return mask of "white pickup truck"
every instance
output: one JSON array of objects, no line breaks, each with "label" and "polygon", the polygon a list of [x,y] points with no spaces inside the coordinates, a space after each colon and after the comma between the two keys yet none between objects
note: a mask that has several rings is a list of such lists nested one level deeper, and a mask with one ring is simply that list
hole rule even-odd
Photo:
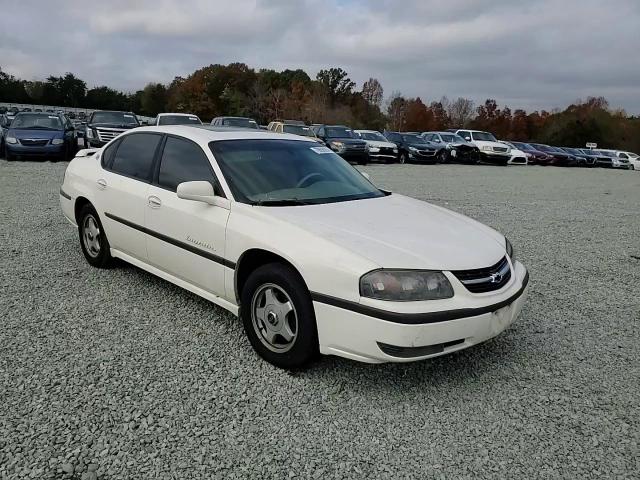
[{"label": "white pickup truck", "polygon": [[461,129],[454,132],[458,135],[477,146],[480,151],[482,161],[495,164],[503,165],[507,165],[511,157],[511,148],[507,145],[498,141],[491,133],[482,131]]}]

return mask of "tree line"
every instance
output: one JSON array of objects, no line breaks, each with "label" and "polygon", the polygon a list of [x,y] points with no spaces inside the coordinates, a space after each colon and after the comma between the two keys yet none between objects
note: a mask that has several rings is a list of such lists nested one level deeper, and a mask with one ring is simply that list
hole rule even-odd
[{"label": "tree line", "polygon": [[343,68],[322,69],[313,79],[302,69],[277,71],[270,69],[255,70],[243,63],[232,63],[227,65],[215,64],[198,69],[186,77],[176,77],[168,84],[150,83],[141,90],[130,93],[118,91],[107,86],[88,88],[87,83],[70,72],[58,77],[50,76],[43,80],[29,81],[17,78],[0,70],[0,101],[110,110],[128,110],[151,117],[161,112],[185,112],[198,114],[205,122],[218,115],[250,116],[263,124],[275,119],[297,119],[312,123],[346,124],[354,128],[368,128],[377,130],[412,131],[443,130],[449,128],[470,128],[490,131],[501,139],[532,141],[567,146],[582,146],[587,142],[596,142],[602,147],[640,151],[640,118],[629,116],[622,110],[612,110],[604,97],[591,97],[584,101],[578,100],[563,110],[527,112],[521,109],[511,110],[508,106],[500,107],[494,99],[488,99],[478,106],[468,98],[450,99],[446,97],[425,104],[420,97],[410,98],[394,91],[385,101],[384,90],[378,79],[370,78],[359,89]]}]

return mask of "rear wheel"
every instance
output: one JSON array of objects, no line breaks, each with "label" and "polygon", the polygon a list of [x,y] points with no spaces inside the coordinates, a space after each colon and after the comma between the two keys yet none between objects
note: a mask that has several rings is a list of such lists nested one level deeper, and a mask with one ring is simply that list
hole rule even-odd
[{"label": "rear wheel", "polygon": [[293,268],[281,263],[271,263],[257,268],[249,277],[241,292],[241,316],[245,331],[252,346],[263,359],[280,368],[291,369],[303,367],[318,356],[318,345],[317,330],[314,311],[310,295],[302,278]]},{"label": "rear wheel", "polygon": [[88,263],[93,266],[99,268],[105,268],[111,265],[112,259],[110,252],[110,246],[98,215],[94,208],[89,203],[82,207],[78,216],[78,226],[80,243],[84,255]]}]

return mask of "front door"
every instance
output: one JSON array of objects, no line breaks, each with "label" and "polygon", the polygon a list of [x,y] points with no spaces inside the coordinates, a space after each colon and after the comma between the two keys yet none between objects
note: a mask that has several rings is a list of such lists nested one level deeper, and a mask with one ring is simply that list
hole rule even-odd
[{"label": "front door", "polygon": [[228,262],[225,261],[225,232],[230,209],[224,207],[211,205],[207,203],[177,198],[176,191],[178,184],[188,181],[210,181],[215,187],[216,181],[210,161],[200,146],[190,140],[176,136],[168,136],[161,155],[154,181],[148,188],[145,209],[145,222],[147,233],[147,248],[150,264],[217,296],[225,297],[224,277]]}]

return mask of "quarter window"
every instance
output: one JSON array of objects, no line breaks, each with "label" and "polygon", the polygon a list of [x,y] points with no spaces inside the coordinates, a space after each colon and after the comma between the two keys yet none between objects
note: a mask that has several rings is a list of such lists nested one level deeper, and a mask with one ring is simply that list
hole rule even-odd
[{"label": "quarter window", "polygon": [[192,181],[209,181],[214,185],[216,184],[209,161],[200,147],[194,143],[189,141],[173,137],[168,137],[165,144],[158,175],[158,184],[175,192],[178,185],[183,182]]},{"label": "quarter window", "polygon": [[161,139],[160,135],[144,133],[126,135],[122,140],[118,148],[111,168],[114,172],[145,181],[149,181],[153,161],[157,147]]}]

